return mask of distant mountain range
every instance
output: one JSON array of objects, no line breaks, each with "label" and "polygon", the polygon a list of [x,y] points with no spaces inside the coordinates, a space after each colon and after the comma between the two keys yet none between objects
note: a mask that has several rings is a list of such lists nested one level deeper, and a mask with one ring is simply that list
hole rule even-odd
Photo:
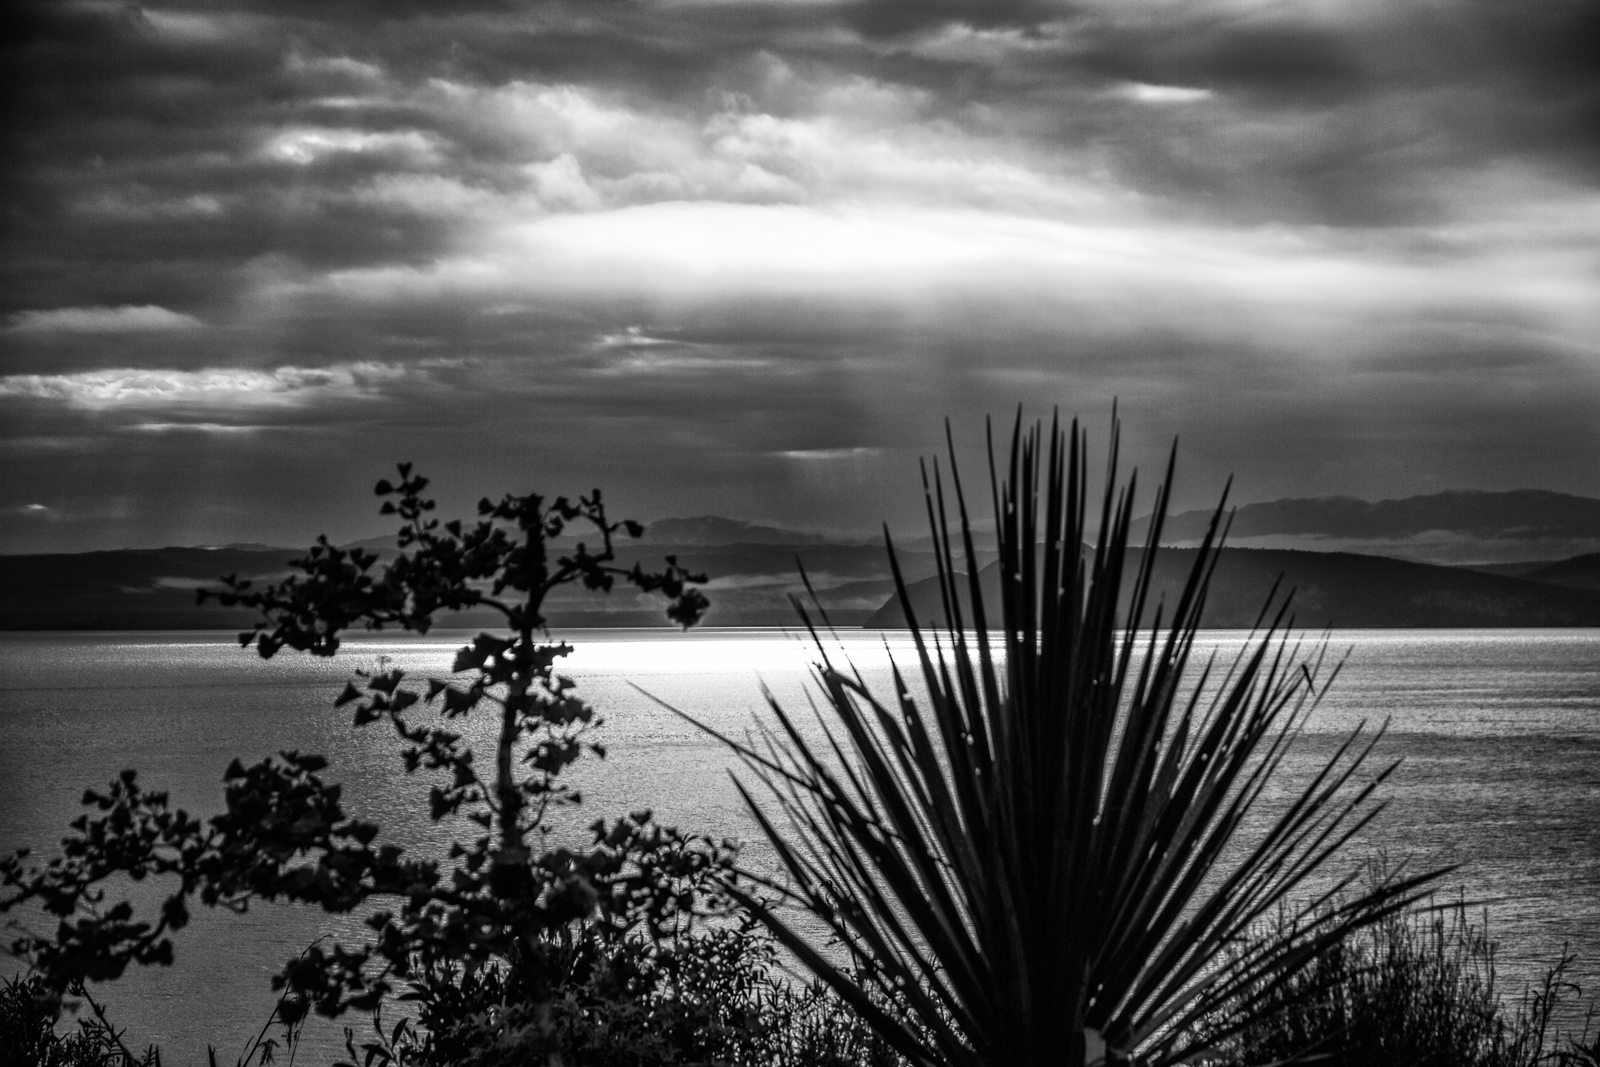
[{"label": "distant mountain range", "polygon": [[1542,564],[1534,569],[1518,576],[1541,582],[1600,591],[1600,553],[1590,553],[1569,559]]},{"label": "distant mountain range", "polygon": [[[1201,624],[1207,628],[1246,629],[1256,624],[1276,584],[1283,594],[1292,593],[1291,611],[1298,627],[1305,629],[1600,626],[1600,591],[1472,570],[1355,554],[1224,548],[1218,560]],[[1194,563],[1197,549],[1162,549],[1156,559],[1151,602],[1175,603]],[[929,578],[907,586],[913,612],[920,623],[942,620],[943,607],[937,578]],[[996,620],[999,601],[997,565],[992,563],[978,572],[988,619]],[[907,619],[898,598],[892,598],[864,624],[881,628],[904,627]],[[1583,581],[1600,579],[1600,557],[1582,557],[1590,562],[1566,561]],[[1134,551],[1124,572],[1124,588],[1130,588],[1143,551]]]},{"label": "distant mountain range", "polygon": [[[1373,504],[1344,498],[1249,505],[1238,509],[1230,547],[1287,538],[1291,544],[1228,548],[1218,568],[1207,625],[1248,625],[1278,573],[1296,588],[1300,622],[1312,626],[1600,626],[1600,500],[1523,490],[1515,493],[1448,493]],[[789,597],[803,592],[798,566],[803,565],[822,606],[839,625],[888,625],[898,611],[882,545],[856,543],[734,519],[702,516],[656,520],[641,540],[619,542],[619,563],[650,565],[669,555],[710,577],[708,625],[792,625],[797,622]],[[240,628],[253,621],[247,612],[195,603],[195,590],[230,572],[258,578],[284,574],[297,549],[242,544],[229,546],[0,557],[0,629],[157,629]],[[568,588],[551,597],[548,613],[554,627],[666,625],[658,598],[621,590],[602,598]],[[1528,553],[1541,544],[1591,545],[1569,555],[1473,557],[1471,567],[1429,565],[1416,557],[1440,546],[1512,545]],[[1164,540],[1179,547],[1162,553],[1163,582],[1187,568],[1184,541],[1198,539],[1211,515],[1196,511],[1172,516]],[[907,578],[914,583],[933,574],[933,558],[924,541],[899,554]],[[440,624],[468,626],[491,622],[490,617],[457,616]],[[1379,542],[1413,550],[1387,553],[1364,551]],[[362,546],[392,552],[392,541],[374,537]]]},{"label": "distant mountain range", "polygon": [[[65,629],[83,630],[240,628],[253,622],[251,613],[196,602],[196,589],[215,586],[224,573],[263,579],[285,575],[300,549],[247,547],[174,548],[49,555],[0,555],[0,630]],[[684,567],[707,574],[712,608],[705,621],[713,625],[792,625],[798,621],[788,596],[804,591],[799,569],[802,562],[822,605],[839,624],[856,625],[878,608],[894,588],[882,546],[814,542],[795,544],[740,542],[723,544],[663,543],[648,537],[638,542],[624,539],[617,545],[620,566],[658,565],[664,556],[674,555]],[[566,587],[551,596],[547,613],[555,626],[665,626],[664,600],[620,588],[605,597]],[[930,553],[901,552],[902,565],[913,579],[933,573]],[[493,619],[485,614],[441,619],[441,625],[484,625]],[[391,540],[371,539],[358,543],[371,550],[393,551]]]},{"label": "distant mountain range", "polygon": [[[1356,552],[1436,563],[1471,564],[1562,560],[1600,550],[1600,500],[1541,490],[1520,490],[1505,492],[1456,491],[1374,502],[1345,497],[1280,500],[1239,506],[1233,514],[1227,544],[1242,547]],[[1163,544],[1193,545],[1203,537],[1213,512],[1201,509],[1170,515],[1163,529]],[[1141,542],[1148,530],[1148,516],[1137,524],[1135,532]]]},{"label": "distant mountain range", "polygon": [[646,525],[645,540],[651,543],[681,546],[720,546],[738,544],[783,545],[788,546],[823,543],[827,540],[820,534],[797,531],[715,516],[702,516],[690,518],[668,518],[656,520]]}]

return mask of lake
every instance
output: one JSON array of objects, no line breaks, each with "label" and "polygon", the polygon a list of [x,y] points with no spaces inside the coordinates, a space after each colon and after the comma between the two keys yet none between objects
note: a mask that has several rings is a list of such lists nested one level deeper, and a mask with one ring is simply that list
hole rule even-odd
[{"label": "lake", "polygon": [[[1580,977],[1591,990],[1600,978],[1600,631],[1594,630],[1347,631],[1330,646],[1348,657],[1343,673],[1313,717],[1285,774],[1301,775],[1361,720],[1391,723],[1379,754],[1406,761],[1383,791],[1390,805],[1352,850],[1352,862],[1379,851],[1414,868],[1461,863],[1447,884],[1488,905],[1505,987],[1514,992],[1569,944],[1581,954]],[[463,634],[355,637],[332,662],[285,652],[268,662],[241,650],[230,634],[210,633],[0,633],[0,850],[53,847],[87,786],[102,786],[125,767],[137,767],[147,788],[168,789],[177,804],[208,815],[221,807],[221,771],[235,755],[249,763],[285,747],[326,754],[332,764],[324,776],[345,783],[346,809],[425,851],[443,849],[446,835],[426,819],[427,780],[402,773],[392,733],[379,726],[355,732],[332,702],[351,669],[374,666],[383,655],[412,673],[444,673]],[[571,826],[645,806],[685,829],[750,840],[755,831],[725,772],[736,763],[719,747],[644,694],[636,686],[737,735],[763,707],[763,682],[787,705],[801,705],[813,649],[783,630],[712,630],[691,632],[604,630],[562,633],[578,650],[561,666],[604,717],[608,759],[579,768],[586,803]],[[203,1063],[208,1042],[230,1064],[272,1010],[269,976],[320,934],[361,938],[360,920],[287,907],[263,907],[242,916],[203,914],[178,938],[176,966],[139,972],[101,991],[131,1045],[158,1042],[172,1067]],[[906,636],[854,631],[839,640],[870,683],[885,684],[890,655],[911,662]],[[300,1063],[326,1063],[340,1042],[340,1027],[316,1019],[308,1028]],[[1236,651],[1247,635],[1211,631],[1201,650]]]}]

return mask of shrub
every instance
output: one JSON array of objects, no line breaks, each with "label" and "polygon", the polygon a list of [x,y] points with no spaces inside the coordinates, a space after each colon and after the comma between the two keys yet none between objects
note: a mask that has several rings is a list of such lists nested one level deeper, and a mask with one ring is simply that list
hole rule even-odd
[{"label": "shrub", "polygon": [[141,1056],[133,1053],[124,1045],[120,1034],[112,1028],[96,1004],[94,1014],[80,1018],[75,1032],[60,1036],[55,1029],[60,1011],[60,1000],[39,976],[10,978],[0,986],[0,1067],[160,1067],[160,1053],[152,1046]]},{"label": "shrub", "polygon": [[[1562,1033],[1557,1020],[1561,1009],[1582,991],[1566,977],[1575,958],[1568,953],[1549,968],[1539,986],[1530,988],[1510,1007],[1497,985],[1496,946],[1488,937],[1486,922],[1472,923],[1466,904],[1458,902],[1394,914],[1328,947],[1277,987],[1249,991],[1262,996],[1264,1009],[1250,1024],[1221,1041],[1212,1062],[1237,1067],[1265,1067],[1310,1049],[1332,1067],[1574,1067],[1595,1062],[1589,1034]],[[1251,941],[1278,936],[1270,927],[1258,933]]]},{"label": "shrub", "polygon": [[746,919],[738,925],[707,929],[658,942],[637,935],[609,940],[592,927],[578,929],[562,947],[563,975],[551,986],[548,967],[526,968],[514,957],[501,967],[470,974],[457,972],[455,985],[436,984],[439,993],[423,1009],[414,1027],[407,1021],[387,1030],[376,1019],[371,1038],[358,1045],[353,1034],[347,1044],[352,1063],[388,1063],[410,1067],[510,1067],[517,1064],[559,1062],[596,1067],[687,1067],[904,1067],[905,1062],[822,983],[797,984],[779,971],[772,939]]}]

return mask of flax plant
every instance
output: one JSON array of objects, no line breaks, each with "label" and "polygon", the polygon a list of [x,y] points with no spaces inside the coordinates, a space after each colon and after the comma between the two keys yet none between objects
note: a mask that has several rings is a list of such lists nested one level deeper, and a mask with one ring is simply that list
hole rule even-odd
[{"label": "flax plant", "polygon": [[[1115,424],[1098,524],[1091,525],[1085,434],[1077,426],[1024,429],[1019,416],[1002,479],[991,436],[989,460],[998,549],[1000,619],[992,619],[980,587],[978,555],[951,444],[954,538],[938,465],[923,478],[945,621],[923,628],[886,534],[900,602],[914,641],[920,693],[897,666],[891,694],[874,693],[848,664],[836,665],[818,637],[819,734],[768,696],[774,721],[743,742],[724,736],[767,792],[738,785],[783,868],[782,878],[748,871],[741,899],[785,946],[912,1064],[975,1067],[1203,1062],[1261,1013],[1283,1010],[1282,986],[1341,937],[1411,904],[1437,874],[1394,876],[1351,897],[1356,872],[1320,874],[1381,807],[1372,791],[1395,767],[1365,771],[1382,729],[1357,728],[1314,775],[1280,803],[1267,790],[1331,675],[1321,646],[1295,641],[1284,604],[1273,608],[1231,664],[1190,665],[1224,523],[1221,505],[1176,602],[1155,602],[1152,565],[1170,495],[1172,465],[1158,488],[1146,551],[1129,551],[1137,474],[1119,484]],[[1268,916],[1289,915],[1272,938],[1247,937]]]}]

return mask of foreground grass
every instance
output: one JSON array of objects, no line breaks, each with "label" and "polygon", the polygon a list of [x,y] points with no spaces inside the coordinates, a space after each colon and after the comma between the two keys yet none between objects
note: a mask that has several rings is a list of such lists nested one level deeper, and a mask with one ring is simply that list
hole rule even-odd
[{"label": "foreground grass", "polygon": [[[579,940],[570,947],[566,983],[557,996],[537,1004],[526,996],[514,969],[464,978],[456,1001],[435,1007],[419,1026],[385,1024],[349,1038],[348,1062],[410,1067],[491,1066],[548,1062],[605,1067],[660,1065],[759,1067],[905,1067],[906,1063],[826,986],[797,984],[779,968],[771,941],[756,929],[714,931],[673,947],[635,943],[625,949]],[[1497,981],[1495,944],[1461,903],[1399,914],[1349,937],[1296,973],[1286,987],[1240,994],[1265,998],[1257,1022],[1223,1042],[1222,1051],[1202,1061],[1216,1067],[1263,1067],[1295,1058],[1342,1067],[1600,1067],[1600,1033],[1593,1005],[1575,1032],[1567,1021],[1582,1013],[1584,994],[1569,978],[1573,956],[1556,961],[1540,984],[1509,1000]],[[157,1067],[159,1051],[129,1052],[91,1011],[60,1035],[51,1012],[35,999],[42,985],[17,979],[0,988],[0,1067]],[[254,1052],[255,1063],[288,1062],[293,1032]],[[1215,1043],[1203,1031],[1194,1035],[1201,1046]]]},{"label": "foreground grass", "polygon": [[1308,1054],[1336,1067],[1589,1067],[1600,1064],[1600,1036],[1592,1003],[1576,1033],[1564,1021],[1582,1013],[1583,990],[1568,977],[1576,957],[1568,954],[1550,966],[1541,982],[1509,1002],[1498,984],[1495,945],[1482,922],[1474,924],[1464,903],[1412,910],[1349,936],[1333,950],[1319,956],[1281,988],[1247,994],[1263,996],[1265,1010],[1260,1019],[1225,1042],[1225,1054],[1214,1062],[1232,1067],[1262,1067]]}]

